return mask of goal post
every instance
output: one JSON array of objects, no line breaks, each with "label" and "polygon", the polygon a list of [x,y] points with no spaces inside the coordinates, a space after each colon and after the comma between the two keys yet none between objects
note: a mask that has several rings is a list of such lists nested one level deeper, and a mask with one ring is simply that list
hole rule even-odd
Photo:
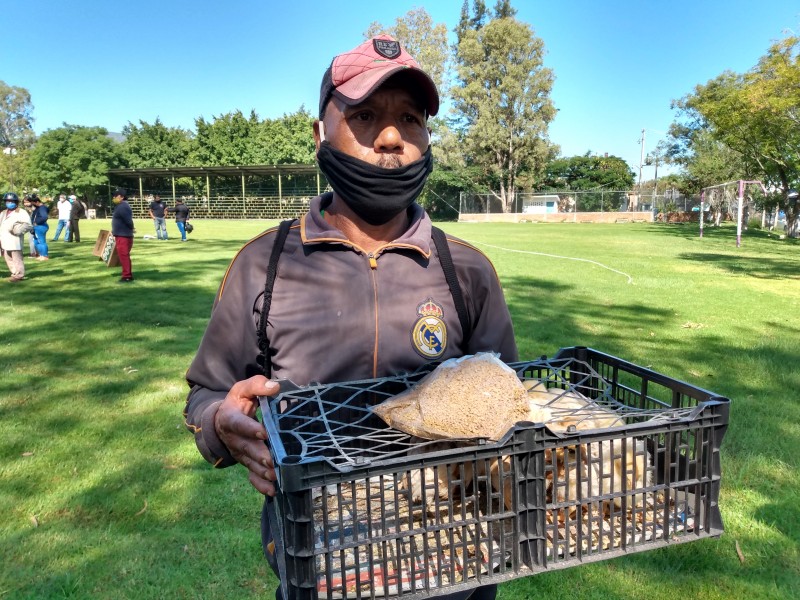
[{"label": "goal post", "polygon": [[[710,212],[715,226],[719,226],[723,215],[727,213],[735,215],[737,225],[736,246],[740,248],[741,244],[742,229],[747,227],[746,219],[749,212],[749,204],[759,193],[767,196],[767,189],[760,180],[736,180],[705,187],[701,191],[700,213],[699,217],[700,229],[700,235],[702,239],[706,210]],[[748,202],[744,203],[747,197]]]}]

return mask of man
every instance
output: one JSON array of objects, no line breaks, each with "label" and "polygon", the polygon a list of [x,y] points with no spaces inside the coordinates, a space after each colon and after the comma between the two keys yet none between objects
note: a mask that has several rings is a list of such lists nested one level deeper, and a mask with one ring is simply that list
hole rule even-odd
[{"label": "man", "polygon": [[57,202],[58,219],[57,228],[52,241],[58,241],[61,231],[66,228],[65,236],[65,240],[68,240],[69,223],[70,215],[72,206],[67,198],[65,194],[61,194]]},{"label": "man", "polygon": [[172,211],[175,215],[176,224],[181,235],[181,242],[187,242],[186,232],[186,225],[190,211],[189,207],[184,203],[182,199],[177,199],[175,208],[167,209],[167,212]]},{"label": "man", "polygon": [[49,228],[47,222],[49,215],[49,211],[37,194],[31,194],[28,198],[33,208],[31,214],[33,230],[30,238],[34,240],[37,256],[36,260],[41,261],[45,261],[49,260],[49,250],[46,239],[46,234]]},{"label": "man", "polygon": [[123,188],[116,188],[113,193],[112,202],[116,205],[112,214],[112,234],[114,235],[116,248],[122,269],[120,283],[133,282],[133,278],[130,254],[133,243],[135,231],[133,220],[132,210],[127,201],[127,191]]},{"label": "man", "polygon": [[165,203],[160,200],[160,195],[156,194],[153,201],[149,204],[149,214],[154,223],[156,234],[158,240],[167,240],[168,236],[166,226],[166,218],[165,218],[167,207]]},{"label": "man", "polygon": [[[202,455],[218,468],[240,463],[248,469],[250,483],[262,494],[274,496],[276,477],[263,426],[253,419],[258,395],[276,395],[279,385],[263,376],[259,360],[259,333],[267,333],[270,376],[306,385],[313,381],[327,383],[386,376],[411,371],[426,363],[492,349],[506,362],[518,359],[508,308],[492,265],[477,249],[453,239],[449,246],[467,307],[470,331],[463,329],[432,238],[432,225],[423,208],[415,202],[432,167],[428,118],[439,110],[439,95],[431,79],[394,39],[381,35],[334,59],[322,80],[318,120],[313,124],[318,163],[334,191],[312,199],[309,212],[289,232],[280,260],[265,332],[258,332],[267,265],[276,232],[270,229],[244,246],[232,261],[217,295],[209,324],[186,378],[191,387],[184,416]],[[422,320],[418,307],[430,303],[439,307],[439,327],[446,332],[435,344],[421,344],[413,332]],[[494,598],[495,585],[455,595],[451,598]],[[262,518],[262,540],[268,560],[274,562],[269,528]]]},{"label": "man", "polygon": [[79,220],[86,218],[86,210],[82,200],[73,195],[69,197],[71,204],[71,209],[69,223],[69,230],[65,241],[80,242]]}]

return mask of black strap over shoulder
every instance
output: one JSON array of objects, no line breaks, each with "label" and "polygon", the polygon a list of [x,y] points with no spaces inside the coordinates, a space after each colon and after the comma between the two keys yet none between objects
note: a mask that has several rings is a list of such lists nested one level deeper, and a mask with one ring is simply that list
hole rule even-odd
[{"label": "black strap over shoulder", "polygon": [[268,264],[262,305],[258,328],[258,344],[260,352],[259,361],[264,374],[268,379],[271,375],[271,361],[269,357],[269,341],[267,337],[267,320],[270,309],[274,284],[278,269],[278,261],[290,229],[295,220],[287,220],[280,223],[271,251]]},{"label": "black strap over shoulder", "polygon": [[[269,341],[266,333],[268,316],[270,309],[274,284],[277,274],[278,261],[290,229],[295,220],[288,220],[280,223],[271,251],[268,264],[262,305],[258,328],[258,343],[260,355],[258,360],[266,377],[271,377],[271,361],[269,357]],[[440,264],[452,296],[463,334],[463,351],[467,350],[472,331],[464,297],[458,281],[455,268],[444,231],[436,227],[432,227],[432,238],[439,256]]]},{"label": "black strap over shoulder", "polygon": [[466,351],[471,334],[471,329],[465,301],[461,288],[459,284],[446,237],[444,231],[434,226],[432,229],[432,238],[437,250],[439,257],[441,266],[452,295],[463,334],[463,350]]}]

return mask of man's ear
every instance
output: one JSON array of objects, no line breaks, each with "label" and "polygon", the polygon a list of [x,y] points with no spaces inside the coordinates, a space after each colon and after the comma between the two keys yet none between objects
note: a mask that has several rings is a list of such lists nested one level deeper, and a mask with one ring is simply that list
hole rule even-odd
[{"label": "man's ear", "polygon": [[322,141],[325,141],[325,131],[324,124],[322,120],[315,120],[313,126],[313,130],[315,142],[316,151],[319,151],[319,148]]}]

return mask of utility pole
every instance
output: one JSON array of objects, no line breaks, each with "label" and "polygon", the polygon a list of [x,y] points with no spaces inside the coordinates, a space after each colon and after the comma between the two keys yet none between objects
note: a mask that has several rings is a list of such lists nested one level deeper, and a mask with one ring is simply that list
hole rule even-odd
[{"label": "utility pole", "polygon": [[658,152],[654,152],[654,157],[655,172],[654,179],[654,186],[652,203],[652,207],[655,207],[657,195],[658,173],[659,156]]}]

